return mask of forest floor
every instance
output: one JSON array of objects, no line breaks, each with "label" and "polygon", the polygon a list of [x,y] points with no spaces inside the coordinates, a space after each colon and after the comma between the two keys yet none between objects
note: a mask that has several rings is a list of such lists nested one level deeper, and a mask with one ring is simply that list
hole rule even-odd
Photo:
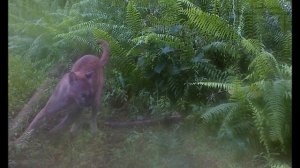
[{"label": "forest floor", "polygon": [[159,168],[166,168],[170,167],[175,168],[202,168],[231,168],[240,167],[247,168],[262,167],[263,163],[258,160],[253,158],[254,154],[253,151],[242,151],[229,142],[221,143],[205,132],[201,132],[199,128],[193,128],[182,123],[178,123],[167,126],[160,124],[152,126],[139,126],[128,128],[112,128],[104,125],[100,126],[96,135],[92,135],[87,128],[82,130],[74,137],[69,136],[68,134],[64,135],[56,142],[50,142],[42,138],[30,141],[27,147],[21,151],[14,150],[9,153],[9,167],[32,168],[62,167],[83,168],[127,168],[140,168],[144,167]]}]

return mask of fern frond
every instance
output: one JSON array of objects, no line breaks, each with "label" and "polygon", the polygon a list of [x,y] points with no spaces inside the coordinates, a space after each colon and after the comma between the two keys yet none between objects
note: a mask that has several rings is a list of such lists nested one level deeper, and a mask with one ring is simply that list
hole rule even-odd
[{"label": "fern frond", "polygon": [[72,8],[81,9],[88,9],[92,7],[97,6],[96,4],[98,4],[96,3],[100,1],[94,0],[82,0],[78,2],[73,4],[72,7]]},{"label": "fern frond", "polygon": [[283,43],[282,55],[284,56],[283,59],[284,57],[284,61],[289,63],[291,59],[292,53],[291,54],[292,48],[292,34],[289,30],[286,35],[285,34],[284,39],[282,43]]},{"label": "fern frond", "polygon": [[270,10],[272,11],[270,12],[285,14],[282,12],[285,12],[290,15],[291,15],[292,11],[291,9],[291,5],[290,2],[289,2],[285,0],[266,0],[265,2],[264,0],[264,5]]},{"label": "fern frond", "polygon": [[202,48],[204,51],[207,51],[211,49],[216,49],[218,51],[222,51],[223,49],[225,50],[227,49],[227,45],[226,44],[228,43],[220,41],[216,41],[214,42],[213,42],[207,45]]},{"label": "fern frond", "polygon": [[215,14],[216,15],[220,15],[221,3],[221,1],[217,0],[215,0],[211,2],[212,4],[212,8],[211,13]]},{"label": "fern frond", "polygon": [[232,89],[233,87],[233,85],[229,83],[225,83],[209,82],[196,82],[194,83],[189,83],[192,85],[201,85],[211,88],[215,88],[220,89],[227,90],[227,91]]},{"label": "fern frond", "polygon": [[[99,52],[99,48],[94,41],[93,37],[92,36],[91,29],[87,28],[88,29],[82,29],[66,32],[68,33],[63,33],[57,34],[54,38],[62,41],[66,44],[66,48],[68,46],[75,46],[81,49],[89,48],[93,50],[93,51],[97,51],[98,54]],[[57,44],[56,42],[55,44]],[[58,42],[59,44],[59,41]]]},{"label": "fern frond", "polygon": [[268,155],[270,155],[270,146],[269,141],[267,137],[268,134],[266,133],[265,128],[265,121],[266,117],[264,115],[264,111],[260,109],[258,109],[248,98],[248,104],[252,112],[253,117],[255,126],[259,133],[259,137],[260,141],[264,146],[266,149]]},{"label": "fern frond", "polygon": [[175,97],[177,99],[179,99],[180,96],[181,98],[183,94],[186,86],[185,87],[184,83],[181,83],[177,76],[173,76],[175,77],[172,77],[167,80],[168,90],[169,90],[171,95]]},{"label": "fern frond", "polygon": [[133,1],[129,1],[126,10],[127,8],[126,16],[126,20],[128,25],[135,34],[138,34],[140,30],[141,32],[142,26],[141,17],[139,11],[137,10]]},{"label": "fern frond", "polygon": [[261,27],[261,16],[259,16],[259,14],[254,12],[253,8],[257,9],[258,7],[257,8],[253,6],[246,3],[247,4],[243,7],[245,8],[243,15],[244,24],[243,28],[242,33],[245,38],[258,39],[260,38],[260,34],[259,27]]},{"label": "fern frond", "polygon": [[111,49],[112,56],[124,56],[126,52],[125,51],[121,46],[117,40],[116,40],[112,37],[105,31],[100,29],[94,29],[93,32],[95,39],[103,39],[108,41],[110,45]]},{"label": "fern frond", "polygon": [[157,4],[158,6],[158,1],[156,0],[151,1],[147,0],[130,0],[134,2],[134,4],[140,8],[145,8],[149,7],[147,8],[152,9],[153,6],[152,5],[156,6]]},{"label": "fern frond", "polygon": [[[236,115],[232,122],[234,122],[231,125],[232,130],[233,130],[235,135],[244,135],[249,133],[249,130],[251,130],[253,127],[253,123],[245,117],[237,114]],[[239,111],[236,112],[239,113]],[[248,130],[248,131],[244,131],[247,130]],[[248,112],[247,110],[246,112]]]},{"label": "fern frond", "polygon": [[133,32],[127,27],[123,25],[119,26],[120,25],[113,25],[112,28],[111,34],[121,43],[125,43],[125,44],[129,42],[133,37]]},{"label": "fern frond", "polygon": [[251,100],[253,100],[261,97],[263,93],[262,92],[262,91],[266,85],[266,82],[262,80],[258,82],[255,82],[249,85],[246,92],[247,94],[247,98]]},{"label": "fern frond", "polygon": [[213,51],[215,52],[227,54],[228,56],[234,58],[234,59],[238,59],[239,54],[238,56],[235,46],[227,42],[219,41],[215,41],[206,45],[202,48],[204,52],[205,53],[209,51]]},{"label": "fern frond", "polygon": [[121,71],[121,72],[125,74],[132,74],[135,67],[135,62],[134,58],[126,54],[127,52],[115,38],[109,35],[106,31],[99,29],[95,29],[93,30],[94,38],[97,39],[102,39],[106,40],[110,44],[111,60],[111,61],[115,68]]},{"label": "fern frond", "polygon": [[253,95],[249,95],[249,87],[248,85],[244,86],[242,86],[242,81],[238,80],[234,80],[232,83],[232,88],[229,90],[228,91],[230,95],[229,101],[230,100],[236,102],[238,102],[245,103],[245,102],[247,98],[247,96],[251,97]]},{"label": "fern frond", "polygon": [[253,39],[248,39],[242,38],[241,43],[241,44],[245,49],[248,53],[253,54],[254,56],[259,54],[264,48],[264,46],[260,41]]},{"label": "fern frond", "polygon": [[159,42],[157,43],[167,44],[173,47],[179,48],[182,44],[183,45],[178,37],[166,34],[149,33],[149,34],[137,37],[131,40],[136,43],[143,42],[146,44],[153,42]]},{"label": "fern frond", "polygon": [[291,166],[285,163],[271,163],[270,166],[272,168],[291,168]]},{"label": "fern frond", "polygon": [[286,79],[291,79],[292,75],[292,66],[290,66],[286,64],[283,64],[279,66],[279,73],[281,78]]},{"label": "fern frond", "polygon": [[230,109],[230,110],[223,119],[222,122],[221,126],[218,132],[218,136],[219,138],[224,137],[234,138],[240,134],[245,133],[245,128],[248,129],[251,127],[251,122],[247,121],[242,121],[244,118],[244,109],[241,109],[242,106],[243,108],[243,104],[239,103],[236,103],[238,104]]},{"label": "fern frond", "polygon": [[[227,138],[232,138],[234,137],[232,128],[231,128],[227,122],[223,121],[217,134],[217,138],[221,139],[226,137]],[[229,114],[228,113],[224,120],[226,120],[227,116],[230,116],[230,111]]]},{"label": "fern frond", "polygon": [[236,109],[239,105],[239,104],[235,102],[233,103],[224,103],[214,107],[208,109],[202,116],[203,119],[208,122],[209,121],[210,121],[218,116],[223,116],[227,115],[230,111]]},{"label": "fern frond", "polygon": [[100,20],[96,19],[98,20],[91,20],[87,22],[80,23],[72,26],[69,29],[69,31],[73,31],[84,30],[82,29],[86,30],[90,30],[94,28],[98,28],[102,29],[106,31],[110,30],[112,27],[112,25],[107,23],[99,23]]},{"label": "fern frond", "polygon": [[133,42],[137,44],[143,43],[147,44],[151,43],[155,43],[162,47],[168,46],[174,49],[178,52],[178,55],[181,55],[184,60],[186,60],[189,58],[193,57],[194,55],[193,43],[189,41],[186,41],[179,36],[182,26],[180,25],[164,26],[166,25],[156,25],[147,29],[142,33],[145,34],[145,35],[132,39]]},{"label": "fern frond", "polygon": [[180,5],[182,9],[184,6],[185,6],[189,8],[197,8],[197,6],[188,0],[177,0],[177,2],[179,5],[179,7]]},{"label": "fern frond", "polygon": [[183,26],[179,24],[174,25],[170,26],[164,25],[154,25],[151,27],[144,29],[143,33],[149,33],[153,32],[159,34],[168,34],[173,35],[177,34],[181,31]]},{"label": "fern frond", "polygon": [[268,52],[264,51],[263,51],[255,57],[251,63],[250,62],[249,69],[253,71],[252,72],[249,76],[249,77],[253,77],[255,79],[262,79],[271,78],[277,75],[278,73],[278,64],[276,60],[272,54]]},{"label": "fern frond", "polygon": [[290,92],[291,83],[285,80],[278,80],[274,82],[273,81],[273,86],[270,88],[266,90],[268,90],[270,94],[266,96],[265,95],[266,106],[269,111],[270,109],[270,115],[269,119],[270,125],[270,137],[272,141],[276,141],[278,140],[282,146],[281,148],[284,149],[285,141],[283,137],[285,137],[284,136],[286,121],[292,120],[286,117],[291,116],[287,114],[291,112],[291,109],[287,109],[290,107],[286,105],[285,101],[291,101],[291,99],[286,99],[285,93],[289,91]]},{"label": "fern frond", "polygon": [[107,23],[99,22],[101,21],[97,19],[95,20],[90,20],[90,21],[77,24],[70,27],[69,30],[70,32],[74,32],[83,31],[87,32],[91,31],[96,28],[99,29],[101,29],[107,32],[111,32],[111,36],[113,36],[117,38],[120,42],[127,42],[128,40],[132,38],[132,34],[130,29],[129,29],[123,25],[119,25]]},{"label": "fern frond", "polygon": [[222,71],[218,69],[217,68],[217,67],[211,64],[207,63],[200,63],[199,68],[201,70],[207,74],[208,81],[209,80],[221,82],[225,82],[228,76],[228,73],[226,71]]},{"label": "fern frond", "polygon": [[190,8],[192,9],[188,9],[184,10],[184,14],[188,15],[190,25],[195,25],[195,26],[200,32],[200,33],[212,35],[212,36],[220,39],[233,40],[238,39],[239,37],[232,26],[228,24],[229,23],[220,17],[214,14],[210,14],[196,8]]},{"label": "fern frond", "polygon": [[80,14],[84,19],[93,20],[96,18],[98,20],[107,20],[111,18],[111,17],[104,13],[90,12],[86,13],[82,13]]},{"label": "fern frond", "polygon": [[177,16],[179,16],[180,12],[179,12],[181,9],[179,5],[176,1],[177,0],[159,0],[159,3],[162,9],[160,15],[160,20],[162,20],[158,22],[158,24],[167,25],[173,25],[179,23],[181,18]]},{"label": "fern frond", "polygon": [[47,41],[47,36],[50,35],[46,33],[42,33],[33,40],[30,46],[30,47],[25,50],[24,55],[28,57],[28,58],[31,57],[34,59],[36,59],[38,56],[41,60],[41,58],[44,58],[50,55],[52,53],[47,52],[46,54],[45,51],[47,51],[49,48],[49,46],[45,44],[50,41]]}]

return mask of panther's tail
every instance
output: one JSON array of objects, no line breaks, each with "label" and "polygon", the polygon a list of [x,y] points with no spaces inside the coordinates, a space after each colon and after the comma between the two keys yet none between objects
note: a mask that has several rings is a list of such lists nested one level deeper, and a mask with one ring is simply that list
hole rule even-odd
[{"label": "panther's tail", "polygon": [[100,59],[100,65],[103,66],[108,62],[108,58],[110,53],[109,45],[107,41],[103,40],[98,40],[97,43],[98,44],[102,47],[102,55]]}]

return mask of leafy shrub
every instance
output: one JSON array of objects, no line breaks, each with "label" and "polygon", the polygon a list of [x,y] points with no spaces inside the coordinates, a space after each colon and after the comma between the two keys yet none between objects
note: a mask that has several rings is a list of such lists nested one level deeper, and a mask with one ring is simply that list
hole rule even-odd
[{"label": "leafy shrub", "polygon": [[[273,67],[277,73],[275,74],[276,78],[270,78],[267,73],[262,77],[266,80],[261,80],[262,76],[257,75],[257,71],[261,71],[265,66],[257,63],[258,68],[250,75],[258,76],[258,81],[244,82],[240,81],[224,83],[201,82],[197,84],[215,88],[221,88],[227,91],[230,95],[229,102],[224,103],[208,109],[203,115],[201,113],[203,120],[214,125],[217,118],[221,126],[220,127],[218,133],[219,137],[233,138],[242,137],[248,139],[258,139],[265,148],[268,157],[269,156],[278,152],[290,156],[291,148],[291,71],[291,67],[287,66],[280,66],[280,68]],[[257,61],[254,59],[253,64]]]}]

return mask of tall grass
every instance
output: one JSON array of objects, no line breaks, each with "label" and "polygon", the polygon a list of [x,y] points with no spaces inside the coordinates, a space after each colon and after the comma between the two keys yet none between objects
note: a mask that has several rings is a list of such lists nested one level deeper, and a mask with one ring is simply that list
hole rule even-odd
[{"label": "tall grass", "polygon": [[11,117],[15,116],[20,109],[24,106],[34,92],[35,90],[41,83],[45,78],[46,76],[42,69],[35,69],[34,67],[34,63],[30,62],[22,57],[13,55],[9,55],[9,59],[8,78],[8,100],[9,104],[8,113],[9,117]]}]

